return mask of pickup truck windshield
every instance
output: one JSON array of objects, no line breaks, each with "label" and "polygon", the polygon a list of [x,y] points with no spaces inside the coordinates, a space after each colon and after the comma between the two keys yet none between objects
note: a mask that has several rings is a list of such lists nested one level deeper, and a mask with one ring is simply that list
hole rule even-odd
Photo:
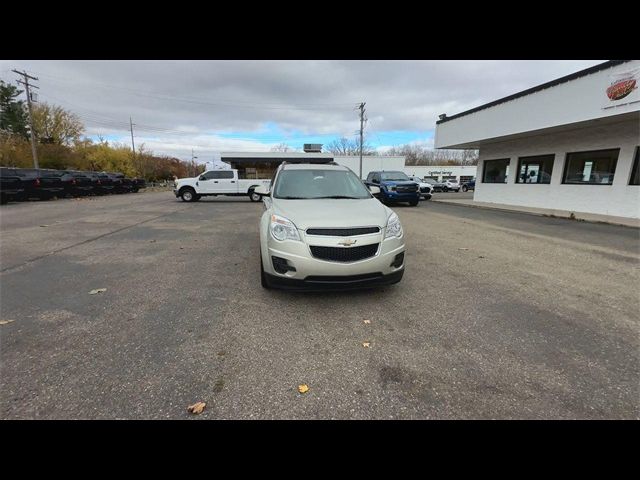
[{"label": "pickup truck windshield", "polygon": [[282,199],[318,199],[322,198],[331,199],[362,199],[371,198],[369,191],[353,172],[344,170],[321,170],[303,169],[299,170],[284,170],[278,175],[273,196]]},{"label": "pickup truck windshield", "polygon": [[381,172],[381,180],[384,181],[410,181],[409,177],[404,173],[402,172]]}]

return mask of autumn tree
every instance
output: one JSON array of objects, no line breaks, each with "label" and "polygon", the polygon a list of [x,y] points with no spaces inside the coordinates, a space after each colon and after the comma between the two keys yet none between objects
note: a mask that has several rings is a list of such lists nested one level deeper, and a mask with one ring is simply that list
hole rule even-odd
[{"label": "autumn tree", "polygon": [[55,144],[60,145],[70,145],[79,140],[84,131],[84,126],[77,115],[57,105],[50,105],[45,102],[40,104],[35,104],[32,111],[34,130],[41,143]]}]

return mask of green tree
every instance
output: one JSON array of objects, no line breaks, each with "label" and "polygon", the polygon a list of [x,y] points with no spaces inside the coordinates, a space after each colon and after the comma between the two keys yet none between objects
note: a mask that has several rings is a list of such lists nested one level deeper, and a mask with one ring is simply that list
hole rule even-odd
[{"label": "green tree", "polygon": [[34,130],[42,143],[62,145],[70,145],[80,140],[81,135],[84,131],[84,126],[78,117],[73,113],[59,106],[43,103],[34,105],[32,113]]},{"label": "green tree", "polygon": [[0,130],[1,130],[27,138],[29,134],[27,116],[24,105],[24,101],[15,99],[23,92],[16,87],[0,80]]}]

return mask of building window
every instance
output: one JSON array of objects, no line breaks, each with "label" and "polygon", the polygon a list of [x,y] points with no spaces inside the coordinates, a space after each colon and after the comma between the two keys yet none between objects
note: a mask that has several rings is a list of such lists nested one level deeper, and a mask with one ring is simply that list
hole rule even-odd
[{"label": "building window", "polygon": [[496,160],[484,160],[483,183],[505,183],[507,182],[510,159],[500,159]]},{"label": "building window", "polygon": [[549,184],[551,177],[554,159],[554,155],[546,155],[542,156],[519,157],[518,174],[516,181],[518,183],[526,183]]},{"label": "building window", "polygon": [[583,152],[568,153],[566,159],[563,184],[587,184],[610,185],[612,184],[618,157],[619,149],[606,150]]},{"label": "building window", "polygon": [[640,185],[640,165],[639,167],[640,159],[640,145],[636,149],[635,156],[633,164],[631,176],[629,184],[632,185]]}]

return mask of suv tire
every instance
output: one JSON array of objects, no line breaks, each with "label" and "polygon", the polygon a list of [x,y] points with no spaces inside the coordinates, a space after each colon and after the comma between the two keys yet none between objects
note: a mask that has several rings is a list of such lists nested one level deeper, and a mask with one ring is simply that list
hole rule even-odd
[{"label": "suv tire", "polygon": [[419,202],[419,200],[415,200],[410,202],[409,201],[409,205],[413,207],[417,206]]},{"label": "suv tire", "polygon": [[442,189],[443,192],[446,193],[447,193],[449,189],[448,188],[447,186],[444,186]]},{"label": "suv tire", "polygon": [[258,194],[254,193],[254,189],[253,188],[249,190],[249,197],[251,202],[258,202],[261,200],[261,196]]},{"label": "suv tire", "polygon": [[468,187],[465,185],[462,186],[462,191],[465,192],[469,191],[468,190]]}]

